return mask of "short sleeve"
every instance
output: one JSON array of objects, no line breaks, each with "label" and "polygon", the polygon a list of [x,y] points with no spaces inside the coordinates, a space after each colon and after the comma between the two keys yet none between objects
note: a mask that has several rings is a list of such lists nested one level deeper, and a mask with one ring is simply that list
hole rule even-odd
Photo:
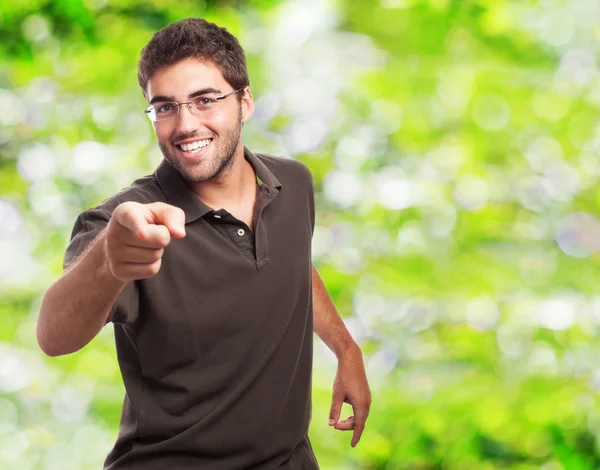
[{"label": "short sleeve", "polygon": [[[94,208],[86,211],[79,215],[75,223],[71,236],[70,242],[66,250],[63,262],[63,269],[65,270],[80,257],[108,224],[110,220],[110,214],[102,209]],[[108,318],[107,322],[132,324],[138,316],[139,302],[139,287],[136,281],[130,281],[123,289],[114,303]]]},{"label": "short sleeve", "polygon": [[309,179],[308,177],[309,183],[309,191],[308,195],[309,207],[309,211],[311,226],[311,234],[314,235],[315,221],[316,218],[315,213],[314,185],[313,177],[310,171],[308,171]]}]

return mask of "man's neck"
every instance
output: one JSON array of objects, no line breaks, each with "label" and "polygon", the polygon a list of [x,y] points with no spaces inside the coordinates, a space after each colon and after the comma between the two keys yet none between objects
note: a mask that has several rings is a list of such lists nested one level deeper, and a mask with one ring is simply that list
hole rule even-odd
[{"label": "man's neck", "polygon": [[231,207],[238,207],[248,203],[253,202],[256,194],[257,182],[256,175],[252,166],[244,157],[242,146],[241,151],[235,153],[233,163],[229,169],[221,175],[218,179],[195,184],[192,189],[195,194],[207,205],[215,209]]}]

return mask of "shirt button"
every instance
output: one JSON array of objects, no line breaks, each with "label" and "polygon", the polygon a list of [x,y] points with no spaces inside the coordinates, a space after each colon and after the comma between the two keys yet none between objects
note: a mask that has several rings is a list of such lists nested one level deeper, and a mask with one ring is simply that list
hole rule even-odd
[{"label": "shirt button", "polygon": [[237,232],[239,236],[243,236],[245,233],[244,229],[242,229],[240,228]]}]

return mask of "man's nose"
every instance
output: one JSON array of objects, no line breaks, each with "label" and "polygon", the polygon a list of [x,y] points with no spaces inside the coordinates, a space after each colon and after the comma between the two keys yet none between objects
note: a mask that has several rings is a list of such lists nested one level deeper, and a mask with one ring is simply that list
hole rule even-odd
[{"label": "man's nose", "polygon": [[183,103],[179,105],[179,114],[175,117],[176,123],[177,132],[182,134],[189,133],[197,129],[200,125],[200,116],[193,114],[191,110],[192,103]]}]

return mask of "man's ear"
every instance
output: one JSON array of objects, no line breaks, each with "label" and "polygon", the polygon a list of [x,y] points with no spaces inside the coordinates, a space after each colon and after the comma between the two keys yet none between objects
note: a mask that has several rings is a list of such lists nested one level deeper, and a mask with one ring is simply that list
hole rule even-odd
[{"label": "man's ear", "polygon": [[242,123],[244,123],[250,119],[254,112],[254,101],[249,85],[244,91],[243,89],[243,94],[241,103],[242,117]]}]

